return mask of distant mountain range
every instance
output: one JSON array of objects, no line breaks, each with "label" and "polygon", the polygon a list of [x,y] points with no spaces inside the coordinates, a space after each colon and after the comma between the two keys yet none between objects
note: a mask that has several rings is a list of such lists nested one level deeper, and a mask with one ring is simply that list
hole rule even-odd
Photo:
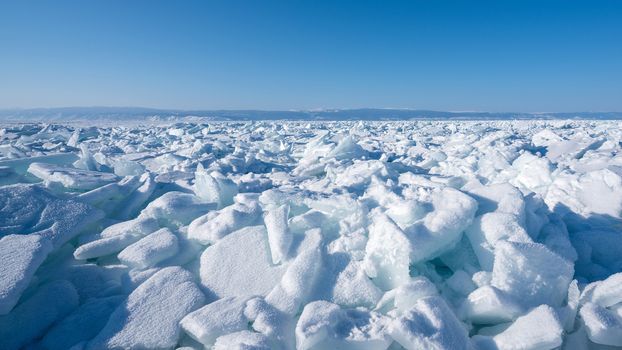
[{"label": "distant mountain range", "polygon": [[67,107],[64,108],[4,109],[0,109],[0,120],[17,122],[40,121],[46,122],[79,121],[200,121],[216,120],[223,121],[282,120],[327,120],[331,121],[344,120],[416,120],[420,119],[463,120],[496,120],[519,119],[592,119],[596,120],[611,119],[615,120],[622,119],[622,112],[530,113],[508,112],[452,112],[406,109],[379,109],[375,108],[357,109],[345,109],[294,111],[238,110],[190,110],[158,109],[131,107]]}]

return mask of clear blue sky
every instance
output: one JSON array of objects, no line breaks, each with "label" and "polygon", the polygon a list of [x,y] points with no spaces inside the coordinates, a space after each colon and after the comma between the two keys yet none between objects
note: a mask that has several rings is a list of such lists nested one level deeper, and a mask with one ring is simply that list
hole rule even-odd
[{"label": "clear blue sky", "polygon": [[250,0],[246,1],[66,0],[33,1],[25,0],[0,0],[0,108],[19,107],[89,106],[135,106],[194,109],[290,109],[388,107],[447,110],[528,111],[622,111],[622,1],[475,0],[455,1],[434,0],[416,1],[268,1]]}]

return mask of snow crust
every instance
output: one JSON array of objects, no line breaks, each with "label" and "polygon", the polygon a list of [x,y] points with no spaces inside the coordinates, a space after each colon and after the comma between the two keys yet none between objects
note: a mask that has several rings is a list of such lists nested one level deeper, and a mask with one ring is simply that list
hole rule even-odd
[{"label": "snow crust", "polygon": [[622,130],[618,121],[566,121],[222,122],[94,127],[35,124],[0,125],[0,349],[436,349],[500,350],[607,349],[622,345]]}]

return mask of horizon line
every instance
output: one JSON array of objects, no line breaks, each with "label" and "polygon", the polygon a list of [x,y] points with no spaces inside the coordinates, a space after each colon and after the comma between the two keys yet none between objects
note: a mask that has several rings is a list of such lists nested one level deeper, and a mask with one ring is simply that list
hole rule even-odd
[{"label": "horizon line", "polygon": [[287,109],[235,108],[174,108],[156,107],[134,106],[111,106],[95,105],[83,106],[78,105],[74,106],[38,107],[0,107],[0,112],[17,111],[50,110],[73,109],[137,109],[166,112],[184,112],[188,113],[195,112],[270,112],[315,113],[335,112],[365,110],[377,110],[413,112],[434,112],[458,114],[462,113],[465,114],[482,113],[493,114],[556,114],[579,113],[622,113],[622,111],[609,110],[573,111],[536,111],[532,112],[522,111],[500,111],[478,110],[447,110],[420,108],[402,107],[355,107],[331,108]]}]

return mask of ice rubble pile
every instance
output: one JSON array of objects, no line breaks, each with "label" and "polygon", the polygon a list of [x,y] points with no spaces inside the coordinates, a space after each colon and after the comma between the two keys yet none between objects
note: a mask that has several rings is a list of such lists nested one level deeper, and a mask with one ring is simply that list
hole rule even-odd
[{"label": "ice rubble pile", "polygon": [[8,125],[0,131],[0,349],[67,349],[174,348],[257,349],[606,349],[622,345],[622,128],[615,122],[421,122],[247,123],[174,124],[169,126],[80,128],[55,125]]}]

